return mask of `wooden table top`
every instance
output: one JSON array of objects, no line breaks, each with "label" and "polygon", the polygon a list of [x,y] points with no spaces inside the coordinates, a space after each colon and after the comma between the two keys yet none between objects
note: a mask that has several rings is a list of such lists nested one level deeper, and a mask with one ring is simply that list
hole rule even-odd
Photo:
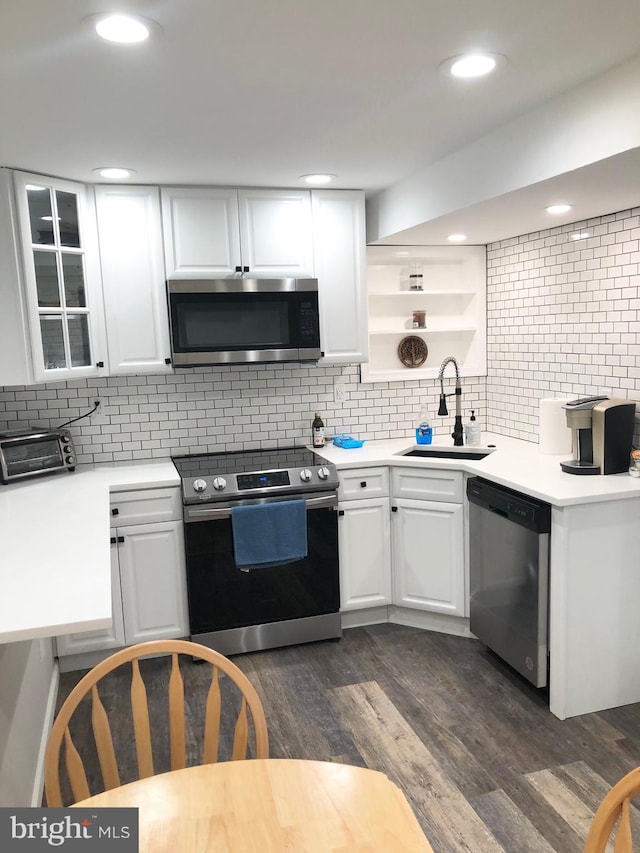
[{"label": "wooden table top", "polygon": [[161,774],[131,783],[76,803],[78,808],[117,806],[139,807],[140,853],[198,853],[208,851],[279,853],[290,851],[297,853],[358,853],[365,851],[434,853],[403,794],[383,773],[364,768],[336,763],[288,759],[250,759],[197,766]]}]

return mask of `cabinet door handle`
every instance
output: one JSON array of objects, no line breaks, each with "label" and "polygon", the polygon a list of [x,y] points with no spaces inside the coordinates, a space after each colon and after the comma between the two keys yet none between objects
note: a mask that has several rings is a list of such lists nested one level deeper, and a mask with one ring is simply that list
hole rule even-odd
[{"label": "cabinet door handle", "polygon": [[244,272],[248,272],[250,271],[250,267],[248,266],[244,266],[242,270]]},{"label": "cabinet door handle", "polygon": [[171,358],[165,358],[164,361],[165,364],[167,365],[171,364]]},{"label": "cabinet door handle", "polygon": [[398,507],[396,506],[392,506],[391,508],[392,512],[396,512],[398,511]]},{"label": "cabinet door handle", "polygon": [[242,267],[240,265],[236,265],[235,270],[235,272],[239,272],[238,273],[242,272]]},{"label": "cabinet door handle", "polygon": [[98,368],[102,368],[104,367],[104,363],[103,361],[99,361],[96,363],[96,367]]},{"label": "cabinet door handle", "polygon": [[112,508],[111,511],[112,516],[118,516],[119,514],[119,510],[116,506],[116,508]]},{"label": "cabinet door handle", "polygon": [[118,536],[117,538],[117,542],[120,543],[124,543],[125,539],[125,537],[123,536]]},{"label": "cabinet door handle", "polygon": [[112,536],[110,539],[110,544],[116,544],[117,540],[115,536]]},{"label": "cabinet door handle", "polygon": [[338,516],[344,516],[345,512],[344,510],[339,509],[338,512]]},{"label": "cabinet door handle", "polygon": [[367,486],[367,481],[361,481],[360,483],[360,487],[362,488],[366,488]]}]

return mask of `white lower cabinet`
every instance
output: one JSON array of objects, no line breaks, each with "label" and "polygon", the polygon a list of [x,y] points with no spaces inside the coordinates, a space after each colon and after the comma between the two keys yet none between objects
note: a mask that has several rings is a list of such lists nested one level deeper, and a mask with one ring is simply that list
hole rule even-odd
[{"label": "white lower cabinet", "polygon": [[345,612],[387,605],[463,617],[466,611],[463,473],[441,469],[422,469],[407,466],[389,469],[382,467],[347,469],[339,472],[340,525],[339,530],[341,592],[341,610]]},{"label": "white lower cabinet", "polygon": [[[113,649],[149,640],[184,637],[189,634],[187,603],[185,558],[179,489],[156,489],[112,495],[111,557],[113,622],[110,628],[57,637],[57,654],[61,656]],[[125,524],[126,520],[134,520],[141,523]]]},{"label": "white lower cabinet", "polygon": [[394,604],[406,607],[458,616],[465,616],[464,526],[463,477],[461,472],[440,470],[420,470],[396,467],[392,472],[392,549],[394,576]]},{"label": "white lower cabinet", "polygon": [[463,505],[442,502],[393,499],[392,525],[394,578],[394,603],[406,607],[444,613],[457,616],[464,616],[464,561],[463,538]]},{"label": "white lower cabinet", "polygon": [[339,540],[341,610],[345,611],[377,606],[391,603],[391,590],[389,497],[347,501],[340,507]]},{"label": "white lower cabinet", "polygon": [[350,469],[339,472],[339,546],[341,611],[349,611],[391,604],[391,543],[390,534],[388,468],[381,468]]}]

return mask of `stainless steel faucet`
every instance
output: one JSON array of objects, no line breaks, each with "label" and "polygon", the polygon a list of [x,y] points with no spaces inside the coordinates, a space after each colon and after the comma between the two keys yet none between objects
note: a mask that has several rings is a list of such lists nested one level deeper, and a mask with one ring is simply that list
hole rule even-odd
[{"label": "stainless steel faucet", "polygon": [[456,359],[453,357],[446,357],[442,363],[439,371],[438,378],[440,382],[440,398],[438,412],[438,416],[448,416],[448,411],[446,401],[446,396],[452,396],[452,394],[444,395],[443,378],[445,368],[449,363],[453,363],[455,369],[456,383],[454,392],[456,399],[456,411],[453,431],[451,435],[454,440],[454,446],[463,446],[463,433],[461,409],[461,396],[462,392],[461,387],[459,369]]}]

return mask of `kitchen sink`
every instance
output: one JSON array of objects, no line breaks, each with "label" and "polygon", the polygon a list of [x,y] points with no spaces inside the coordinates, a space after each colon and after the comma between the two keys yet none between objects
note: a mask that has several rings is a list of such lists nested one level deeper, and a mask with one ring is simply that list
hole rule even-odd
[{"label": "kitchen sink", "polygon": [[414,457],[437,458],[456,459],[479,460],[484,458],[491,453],[496,448],[481,448],[473,449],[465,447],[452,447],[448,448],[438,447],[413,447],[394,455],[406,457]]}]

